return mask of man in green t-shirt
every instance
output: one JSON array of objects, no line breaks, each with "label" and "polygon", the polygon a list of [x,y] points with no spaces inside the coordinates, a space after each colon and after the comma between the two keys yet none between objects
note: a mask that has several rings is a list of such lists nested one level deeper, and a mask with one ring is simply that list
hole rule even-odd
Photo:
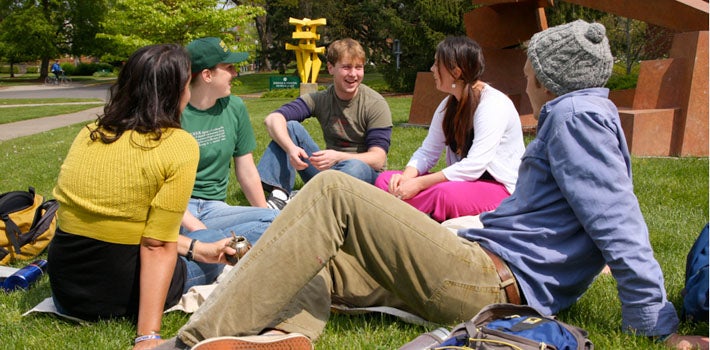
[{"label": "man in green t-shirt", "polygon": [[[215,37],[195,39],[186,47],[191,57],[192,79],[190,85],[190,99],[181,116],[181,126],[195,138],[199,146],[200,156],[192,194],[183,219],[178,250],[182,255],[192,258],[193,250],[198,253],[203,242],[217,241],[234,234],[244,236],[253,245],[276,217],[278,211],[267,208],[265,197],[252,154],[256,146],[255,136],[246,107],[242,99],[231,94],[231,82],[237,75],[235,64],[246,60],[248,56],[246,52],[232,52],[223,41]],[[232,162],[237,181],[250,205],[231,205],[226,202]],[[188,278],[207,276],[203,282],[208,283],[221,272],[223,265],[213,264],[199,264],[199,266],[188,265]],[[213,235],[206,237],[207,231]]]},{"label": "man in green t-shirt", "polygon": [[[295,184],[295,173],[299,173],[303,181],[307,182],[319,172],[329,169],[341,171],[372,184],[386,165],[392,129],[391,113],[388,104],[380,94],[363,84],[365,53],[361,45],[353,39],[341,39],[330,44],[326,54],[328,72],[333,76],[333,83],[328,89],[304,95],[272,112],[265,119],[266,128],[273,141],[268,145],[257,167],[264,189],[272,192],[266,200],[270,208],[281,209],[286,205]],[[319,121],[327,148],[322,151],[300,123],[312,116]]]}]

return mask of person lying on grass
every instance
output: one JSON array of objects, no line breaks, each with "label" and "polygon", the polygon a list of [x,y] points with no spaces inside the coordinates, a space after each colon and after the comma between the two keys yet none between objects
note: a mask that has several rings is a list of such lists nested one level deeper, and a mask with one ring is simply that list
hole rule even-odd
[{"label": "person lying on grass", "polygon": [[328,171],[313,178],[274,221],[254,247],[172,339],[158,348],[188,348],[201,342],[224,347],[292,345],[296,348],[310,348],[322,331],[329,316],[331,302],[354,307],[385,306],[400,308],[435,323],[454,324],[471,318],[486,305],[503,302],[531,305],[549,316],[568,308],[582,296],[606,264],[617,282],[624,332],[652,338],[675,349],[708,348],[708,337],[676,334],[679,321],[675,307],[667,298],[662,270],[654,257],[647,227],[632,185],[631,159],[617,110],[604,87],[614,63],[602,24],[577,21],[538,32],[530,40],[523,72],[527,81],[526,90],[538,121],[538,133],[523,155],[515,192],[491,212],[479,215],[484,227],[461,229],[456,235],[431,218],[388,193],[338,172]]}]

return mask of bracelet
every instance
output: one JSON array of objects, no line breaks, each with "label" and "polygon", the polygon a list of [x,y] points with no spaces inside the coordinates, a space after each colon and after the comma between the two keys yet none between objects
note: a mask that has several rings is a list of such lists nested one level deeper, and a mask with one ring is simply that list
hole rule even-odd
[{"label": "bracelet", "polygon": [[191,244],[190,242],[189,248],[186,255],[186,259],[189,261],[192,261],[193,259],[193,251],[195,244],[197,241],[197,239],[192,239]]},{"label": "bracelet", "polygon": [[137,344],[141,342],[149,340],[162,339],[160,335],[160,334],[152,332],[151,334],[143,335],[136,337],[134,341],[134,344]]}]

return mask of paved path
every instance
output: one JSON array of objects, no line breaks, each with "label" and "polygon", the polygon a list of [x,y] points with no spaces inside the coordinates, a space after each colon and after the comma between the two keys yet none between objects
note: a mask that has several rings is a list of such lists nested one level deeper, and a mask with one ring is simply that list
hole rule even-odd
[{"label": "paved path", "polygon": [[104,105],[104,101],[86,101],[82,102],[68,102],[46,103],[34,103],[22,104],[4,105],[0,105],[0,108],[23,107],[40,106],[65,105],[89,105],[93,104],[100,105]]},{"label": "paved path", "polygon": [[[0,124],[0,142],[15,138],[43,132],[62,127],[96,119],[98,114],[103,112],[103,102],[99,102],[96,107],[73,113],[21,121],[12,123]],[[28,85],[0,87],[0,98],[19,98],[23,99],[44,98],[59,98],[68,97],[105,99],[109,84],[94,84],[90,86],[75,84],[64,86],[50,86],[37,84],[35,85]],[[27,104],[23,105],[6,105],[0,106],[0,113],[2,113],[2,107],[29,107],[37,104]],[[94,102],[79,102],[83,104],[90,104]]]},{"label": "paved path", "polygon": [[62,127],[96,119],[98,114],[103,112],[103,105],[74,113],[34,119],[5,124],[0,124],[0,142],[11,139],[43,132]]},{"label": "paved path", "polygon": [[[61,127],[75,124],[96,119],[97,115],[103,112],[103,101],[102,105],[82,111],[68,114],[34,119],[4,124],[0,124],[0,142],[15,138],[39,133]],[[27,98],[70,97],[88,98],[100,96],[106,96],[107,84],[98,84],[93,87],[73,86],[61,86],[61,87],[41,85],[29,85],[6,87],[0,88],[0,98]],[[2,113],[2,107],[36,106],[38,104],[28,104],[24,105],[6,105],[0,106],[0,113]],[[241,96],[247,98],[255,98],[260,97],[261,93]],[[76,102],[80,104],[89,104],[93,102]]]}]

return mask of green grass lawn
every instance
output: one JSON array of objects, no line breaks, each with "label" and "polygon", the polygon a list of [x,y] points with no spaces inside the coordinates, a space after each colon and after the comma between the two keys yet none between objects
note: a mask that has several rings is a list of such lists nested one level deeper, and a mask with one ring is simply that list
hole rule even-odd
[{"label": "green grass lawn", "polygon": [[[45,80],[39,80],[39,73],[33,73],[18,75],[17,73],[15,77],[11,77],[6,73],[0,75],[0,87],[13,86],[19,86],[30,85],[43,84]],[[104,83],[115,80],[115,77],[105,77],[83,76],[71,76],[72,84],[84,84]]]},{"label": "green grass lawn", "polygon": [[86,104],[59,104],[36,106],[10,107],[4,107],[0,108],[0,124],[10,123],[19,121],[52,116],[72,113],[92,108],[103,105],[103,101],[98,103]]},{"label": "green grass lawn", "polygon": [[[650,239],[664,274],[669,299],[680,309],[686,254],[700,230],[708,220],[708,158],[635,158],[632,162],[636,192],[650,231]],[[50,294],[48,279],[44,278],[30,290],[10,293],[0,293],[0,343],[3,349],[129,349],[136,330],[131,320],[109,320],[96,323],[77,324],[47,315],[20,316]],[[39,193],[50,196],[61,164],[76,133],[83,125],[73,125],[26,137],[0,142],[0,168],[7,169],[0,176],[0,192],[23,189],[33,185]],[[620,307],[614,279],[609,276],[600,276],[576,305],[558,315],[562,320],[586,329],[598,349],[663,349],[644,338],[630,336],[620,332]],[[371,314],[355,316],[333,315],[323,335],[316,343],[316,349],[396,349],[428,328],[404,323],[389,316]],[[403,167],[411,154],[419,145],[426,134],[426,128],[400,126],[408,120],[411,97],[388,97],[394,120],[393,141],[389,156],[389,168],[398,169]],[[245,98],[255,131],[258,145],[254,155],[257,162],[269,140],[263,125],[264,116],[290,99],[278,98]],[[164,317],[162,332],[165,337],[173,336],[190,315],[173,311]],[[708,335],[708,323],[694,325],[681,323],[681,333]],[[228,202],[232,204],[245,204],[246,200],[237,186],[233,174]],[[318,142],[322,143],[319,126],[313,119],[304,124]]]},{"label": "green grass lawn", "polygon": [[0,106],[17,105],[24,105],[47,104],[54,104],[77,103],[83,102],[90,103],[103,103],[103,100],[96,98],[48,98],[30,99],[8,98],[0,98]]}]

